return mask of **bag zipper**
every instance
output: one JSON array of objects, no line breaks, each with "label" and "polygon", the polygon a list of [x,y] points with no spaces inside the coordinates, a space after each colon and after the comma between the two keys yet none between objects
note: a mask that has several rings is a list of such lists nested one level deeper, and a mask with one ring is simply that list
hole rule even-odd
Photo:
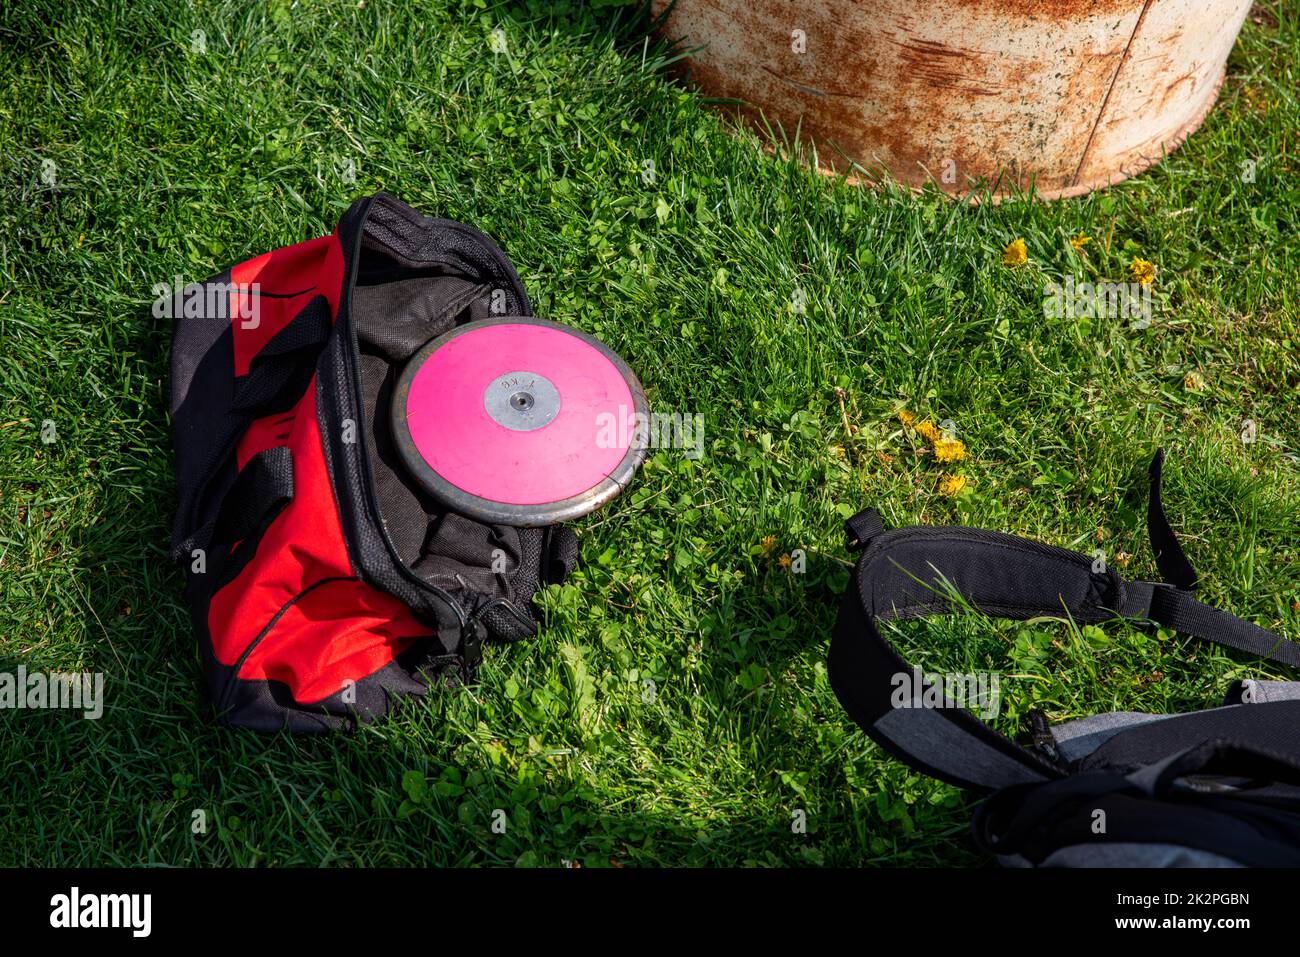
[{"label": "bag zipper", "polygon": [[[372,522],[393,563],[403,577],[419,589],[438,598],[454,613],[459,624],[459,652],[467,669],[475,668],[481,657],[481,647],[486,637],[486,627],[479,619],[479,614],[491,604],[468,616],[461,606],[449,593],[417,576],[398,554],[380,514],[372,473],[361,464],[359,477],[366,501],[366,510],[375,517]],[[368,218],[376,197],[367,197],[359,216],[350,252],[348,270],[339,303],[339,322],[346,320],[349,350],[348,365],[349,384],[356,403],[360,407],[361,381],[359,362],[359,347],[352,319],[352,302],[359,262],[360,248]],[[489,240],[483,247],[507,276],[514,268]],[[481,243],[487,237],[455,221],[434,221],[447,228],[457,230]],[[365,448],[366,417],[358,407],[356,421],[359,443]],[[522,307],[527,310],[529,306],[525,295]]]}]

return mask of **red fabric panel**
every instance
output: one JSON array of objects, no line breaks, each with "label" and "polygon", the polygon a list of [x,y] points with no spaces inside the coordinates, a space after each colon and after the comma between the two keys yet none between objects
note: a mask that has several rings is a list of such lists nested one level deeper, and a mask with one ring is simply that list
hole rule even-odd
[{"label": "red fabric panel", "polygon": [[251,653],[239,675],[240,679],[271,679],[286,683],[296,700],[304,704],[315,703],[339,691],[348,680],[356,681],[382,668],[420,636],[430,635],[430,630],[415,620],[406,606],[396,598],[355,580],[324,583],[305,595],[282,613],[264,640]]},{"label": "red fabric panel", "polygon": [[[232,269],[230,300],[229,304],[234,346],[234,373],[236,377],[247,374],[251,359],[300,311],[310,298],[329,283],[337,283],[337,278],[324,268],[332,250],[338,252],[338,244],[333,236],[326,236],[272,251],[239,264]],[[336,310],[337,288],[331,304]]]},{"label": "red fabric panel", "polygon": [[293,457],[295,496],[265,532],[255,555],[237,576],[214,595],[209,610],[209,626],[217,659],[231,665],[280,608],[311,584],[323,578],[353,575],[323,456],[315,412],[315,377],[295,408],[288,443]]},{"label": "red fabric panel", "polygon": [[[251,360],[273,335],[289,323],[314,295],[325,294],[332,315],[336,317],[342,282],[343,256],[335,236],[326,236],[269,253],[234,267],[232,274],[234,284],[259,281],[261,291],[306,291],[290,299],[261,299],[258,329],[240,330],[239,312],[232,311],[235,346],[235,376],[246,374]],[[238,444],[237,461],[240,469],[257,453],[271,447],[286,444],[294,411],[253,421]],[[263,277],[269,277],[273,286]]]},{"label": "red fabric panel", "polygon": [[242,666],[237,678],[247,680],[274,679],[287,684],[296,701],[310,704],[340,690],[347,680],[357,681],[389,663],[416,638],[430,633],[400,600],[359,581],[328,582],[303,595],[309,587],[323,579],[353,576],[324,458],[315,410],[315,379],[295,409],[288,441],[294,460],[295,496],[266,531],[254,556],[236,578],[213,596],[208,619],[216,657],[232,666],[253,640],[275,621]]},{"label": "red fabric panel", "polygon": [[[251,561],[211,601],[207,619],[216,658],[231,667],[261,634],[236,678],[244,680],[276,680],[286,683],[295,699],[303,704],[319,701],[387,665],[417,638],[431,633],[399,599],[357,580],[318,583],[331,578],[354,578],[333,490],[326,467],[316,409],[316,377],[293,410],[254,421],[241,440],[237,454],[240,469],[257,451],[288,444],[293,454],[295,496],[266,530]],[[335,235],[270,252],[238,266],[231,272],[234,285],[258,282],[261,292],[302,292],[290,299],[261,298],[257,329],[241,329],[240,313],[231,311],[235,337],[235,375],[247,374],[249,360],[317,293],[325,295],[336,317],[342,287],[344,259]]]}]

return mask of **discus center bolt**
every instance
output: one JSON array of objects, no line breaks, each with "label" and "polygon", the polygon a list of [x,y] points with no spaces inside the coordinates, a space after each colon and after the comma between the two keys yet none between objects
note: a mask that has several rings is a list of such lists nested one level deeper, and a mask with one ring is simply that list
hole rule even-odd
[{"label": "discus center bolt", "polygon": [[497,375],[488,384],[483,394],[483,407],[489,417],[497,424],[512,431],[525,432],[543,428],[552,422],[560,411],[561,401],[559,392],[549,379],[531,370],[518,370]]}]

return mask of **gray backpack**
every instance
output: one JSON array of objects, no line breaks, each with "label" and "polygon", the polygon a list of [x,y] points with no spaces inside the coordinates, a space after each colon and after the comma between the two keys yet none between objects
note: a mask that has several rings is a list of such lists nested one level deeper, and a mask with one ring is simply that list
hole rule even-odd
[{"label": "gray backpack", "polygon": [[[1079,624],[1100,624],[1118,617],[1142,620],[1293,667],[1300,667],[1300,645],[1193,598],[1197,578],[1166,518],[1160,495],[1162,451],[1151,462],[1148,529],[1163,582],[1125,582],[1113,569],[1095,570],[1093,557],[1015,536],[964,527],[910,527],[886,530],[874,509],[857,514],[846,523],[850,550],[860,553],[831,642],[828,673],[835,694],[853,719],[887,751],[922,772],[986,796],[973,819],[974,842],[1006,864],[1022,866],[1300,866],[1300,682],[1237,682],[1220,707],[1184,714],[1107,713],[1052,726],[1042,712],[1031,712],[1028,744],[1016,744],[946,698],[897,653],[876,627],[876,621],[953,613],[957,599],[991,616],[1015,619],[1068,615]],[[910,688],[900,702],[900,684]]]}]

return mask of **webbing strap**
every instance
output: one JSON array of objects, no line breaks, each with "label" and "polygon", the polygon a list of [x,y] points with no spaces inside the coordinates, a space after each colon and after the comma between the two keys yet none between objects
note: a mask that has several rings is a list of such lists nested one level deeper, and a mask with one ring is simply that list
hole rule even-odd
[{"label": "webbing strap", "polygon": [[1198,576],[1183,550],[1163,508],[1162,491],[1162,471],[1165,454],[1163,449],[1158,449],[1153,457],[1149,470],[1149,492],[1147,522],[1149,539],[1159,571],[1164,582],[1184,591],[1194,591],[1198,582]]},{"label": "webbing strap", "polygon": [[1126,605],[1118,611],[1126,617],[1148,619],[1164,627],[1294,667],[1300,667],[1300,646],[1252,623],[1198,601],[1191,595],[1197,586],[1199,576],[1185,554],[1165,513],[1162,497],[1162,472],[1165,454],[1163,449],[1157,449],[1149,469],[1150,489],[1147,520],[1150,542],[1164,583],[1136,582],[1127,584]]},{"label": "webbing strap", "polygon": [[230,544],[241,541],[262,528],[268,520],[293,498],[294,490],[291,450],[285,445],[263,450],[249,459],[225,495],[214,526],[213,539]]},{"label": "webbing strap", "polygon": [[298,399],[314,371],[317,356],[327,341],[332,328],[333,318],[327,298],[318,294],[312,298],[288,324],[274,335],[251,360],[248,373],[236,380],[231,408],[256,417],[285,409]]},{"label": "webbing strap", "polygon": [[1195,636],[1231,648],[1294,667],[1300,667],[1300,645],[1229,613],[1197,601],[1190,593],[1166,584],[1146,582],[1127,583],[1127,602],[1120,612],[1125,617],[1147,619],[1179,633]]},{"label": "webbing strap", "polygon": [[[917,526],[886,531],[874,510],[866,510],[845,523],[850,549],[861,552],[852,586],[848,589],[831,643],[829,669],[832,687],[850,715],[882,746],[916,768],[965,788],[987,790],[1062,776],[1065,767],[1000,735],[946,696],[940,676],[925,676],[900,657],[878,629],[876,621],[955,613],[969,607],[995,617],[1023,620],[1040,616],[1067,617],[1078,623],[1097,624],[1122,616],[1147,618],[1163,625],[1285,663],[1300,665],[1300,647],[1246,621],[1205,605],[1172,584],[1126,583],[1111,569],[1095,570],[1089,556],[1011,535],[970,528]],[[1182,584],[1195,583],[1195,573],[1179,546],[1159,501],[1160,455],[1150,471],[1157,503],[1150,511],[1153,544],[1163,556],[1162,571]]]}]

